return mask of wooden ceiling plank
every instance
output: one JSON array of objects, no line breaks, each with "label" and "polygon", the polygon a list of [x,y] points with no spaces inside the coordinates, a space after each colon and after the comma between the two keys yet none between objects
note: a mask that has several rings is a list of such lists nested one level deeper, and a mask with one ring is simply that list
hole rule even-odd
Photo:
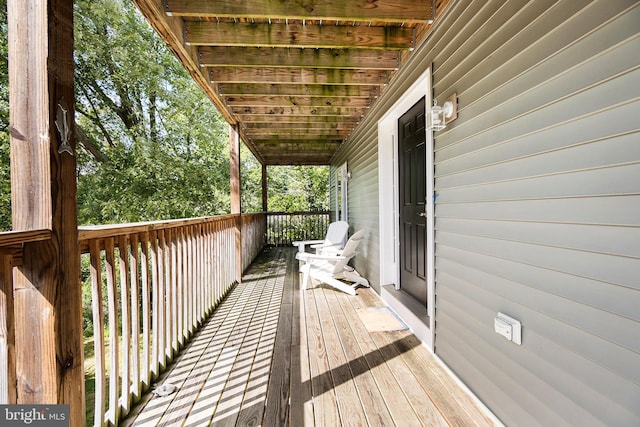
[{"label": "wooden ceiling plank", "polygon": [[285,84],[250,84],[228,83],[218,84],[218,90],[220,94],[226,97],[233,96],[303,96],[326,97],[357,97],[374,98],[378,96],[380,92],[379,86],[343,85]]},{"label": "wooden ceiling plank", "polygon": [[345,137],[348,133],[342,131],[339,133],[333,131],[331,135],[323,131],[319,131],[312,134],[298,131],[297,133],[282,133],[274,135],[272,134],[263,134],[252,132],[250,137],[247,138],[254,143],[259,143],[263,141],[277,140],[280,141],[286,140],[301,141],[312,141],[320,139],[328,141],[343,141]]},{"label": "wooden ceiling plank", "polygon": [[286,154],[294,152],[305,152],[314,154],[323,153],[330,153],[338,148],[339,144],[324,146],[314,146],[291,144],[284,143],[277,146],[268,146],[264,147],[258,144],[256,148],[262,153],[268,153],[269,155],[278,154]]},{"label": "wooden ceiling plank", "polygon": [[341,139],[337,140],[327,139],[317,139],[301,140],[293,139],[285,140],[278,138],[272,138],[270,139],[254,140],[253,142],[258,146],[265,146],[283,144],[291,144],[299,146],[313,146],[324,145],[333,146],[342,144],[343,140]]},{"label": "wooden ceiling plank", "polygon": [[310,116],[314,117],[321,116],[343,116],[364,115],[368,109],[361,107],[348,107],[334,106],[318,108],[319,107],[305,106],[288,107],[280,106],[245,106],[243,107],[236,107],[232,108],[233,113],[242,121],[247,120],[251,120],[251,116],[258,116],[267,115],[271,116],[284,115],[289,115]]},{"label": "wooden ceiling plank", "polygon": [[185,43],[200,46],[286,47],[327,48],[347,48],[355,46],[368,49],[402,50],[412,48],[414,40],[413,28],[404,27],[343,26],[327,26],[292,24],[261,24],[221,22],[186,21],[185,26]]},{"label": "wooden ceiling plank", "polygon": [[360,70],[326,69],[287,68],[265,67],[261,68],[245,67],[217,67],[209,69],[211,82],[222,83],[279,83],[308,84],[369,85],[376,84],[383,85],[387,83],[389,78],[389,72],[381,70]]},{"label": "wooden ceiling plank", "polygon": [[232,95],[225,98],[227,105],[234,107],[305,107],[322,108],[341,107],[369,107],[372,99],[364,97],[314,97],[298,95],[286,96],[263,95],[259,96],[245,95]]},{"label": "wooden ceiling plank", "polygon": [[398,70],[399,52],[395,50],[391,51],[363,49],[319,49],[238,47],[216,46],[200,46],[199,51],[200,66],[211,66],[282,67],[360,69]]},{"label": "wooden ceiling plank", "polygon": [[311,159],[292,159],[276,156],[274,158],[266,160],[264,164],[268,166],[276,166],[280,165],[285,166],[297,165],[304,166],[326,166],[330,165],[331,160],[333,157],[333,155],[326,157],[315,157]]},{"label": "wooden ceiling plank", "polygon": [[248,124],[263,123],[280,123],[301,124],[310,125],[316,123],[344,123],[353,125],[360,119],[360,115],[344,116],[313,116],[291,115],[256,115],[254,116],[246,116],[246,119],[241,121]]},{"label": "wooden ceiling plank", "polygon": [[344,139],[351,133],[351,129],[343,129],[339,130],[333,129],[317,129],[311,134],[306,129],[300,128],[287,128],[282,129],[272,128],[266,128],[258,129],[252,128],[244,130],[248,140],[271,139],[275,138],[288,139],[303,139],[307,138],[314,139],[321,138]]},{"label": "wooden ceiling plank", "polygon": [[243,123],[245,129],[249,132],[261,129],[273,130],[284,129],[290,129],[294,131],[297,129],[301,130],[324,129],[345,130],[349,130],[353,128],[356,122],[351,120],[347,121],[346,120],[336,121],[326,121],[310,120],[304,123],[300,122],[281,123],[279,122],[249,122]]},{"label": "wooden ceiling plank", "polygon": [[423,23],[433,17],[432,0],[390,0],[366,1],[324,0],[320,2],[268,0],[218,0],[214,1],[206,0],[165,0],[165,10],[169,15],[200,17],[225,17],[311,19],[355,21],[374,21],[396,23],[408,22]]}]

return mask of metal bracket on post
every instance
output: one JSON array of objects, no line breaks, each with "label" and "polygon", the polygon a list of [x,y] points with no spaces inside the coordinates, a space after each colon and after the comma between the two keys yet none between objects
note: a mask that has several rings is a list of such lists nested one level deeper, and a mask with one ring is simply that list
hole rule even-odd
[{"label": "metal bracket on post", "polygon": [[60,136],[60,145],[58,151],[59,154],[66,153],[72,156],[74,155],[71,145],[69,144],[70,130],[70,125],[69,110],[65,101],[62,98],[57,105],[55,124]]}]

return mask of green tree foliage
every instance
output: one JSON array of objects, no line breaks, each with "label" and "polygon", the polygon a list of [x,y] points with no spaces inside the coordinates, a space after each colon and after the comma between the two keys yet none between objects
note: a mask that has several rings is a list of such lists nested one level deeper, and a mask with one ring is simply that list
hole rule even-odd
[{"label": "green tree foliage", "polygon": [[77,0],[75,4],[76,94],[76,120],[79,127],[78,140],[87,150],[79,155],[78,188],[79,223],[100,224],[201,216],[221,214],[229,211],[229,174],[227,125],[211,103],[131,3],[123,0]]},{"label": "green tree foliage", "polygon": [[280,211],[284,212],[328,210],[329,206],[329,168],[325,166],[269,166],[268,171],[268,207],[270,211]]},{"label": "green tree foliage", "polygon": [[0,231],[11,230],[11,208],[10,181],[9,136],[8,132],[9,118],[9,109],[8,70],[7,16],[6,0],[0,0]]}]

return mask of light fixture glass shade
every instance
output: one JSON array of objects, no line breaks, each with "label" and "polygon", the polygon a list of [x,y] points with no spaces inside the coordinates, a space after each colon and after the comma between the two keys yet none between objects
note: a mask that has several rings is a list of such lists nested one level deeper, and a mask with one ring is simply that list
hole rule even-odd
[{"label": "light fixture glass shade", "polygon": [[438,106],[436,101],[434,99],[434,104],[429,111],[427,115],[427,121],[426,125],[428,131],[438,131],[443,129],[446,127],[445,120],[445,112],[442,107]]},{"label": "light fixture glass shade", "polygon": [[426,125],[428,131],[438,131],[444,129],[446,126],[446,118],[452,117],[453,109],[453,104],[449,101],[445,102],[445,103],[442,107],[437,105],[437,101],[433,100],[433,105],[429,111],[427,115],[427,121]]}]

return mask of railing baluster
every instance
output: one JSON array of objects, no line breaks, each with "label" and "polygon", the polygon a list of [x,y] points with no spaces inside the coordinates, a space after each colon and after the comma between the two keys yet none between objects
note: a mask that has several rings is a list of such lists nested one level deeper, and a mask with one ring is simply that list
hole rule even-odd
[{"label": "railing baluster", "polygon": [[129,254],[126,234],[118,237],[120,286],[121,328],[121,348],[120,352],[121,362],[121,390],[119,399],[123,415],[128,414],[130,405],[129,388],[130,390],[130,343],[131,339],[130,324],[131,320],[130,309],[130,290],[131,284],[129,270]]},{"label": "railing baluster", "polygon": [[106,393],[105,345],[104,328],[104,314],[102,288],[102,267],[100,261],[100,243],[98,239],[92,239],[89,243],[91,272],[92,306],[94,337],[94,366],[95,372],[94,376],[95,380],[94,389],[94,426],[101,427],[104,423],[105,415]]},{"label": "railing baluster", "polygon": [[119,416],[118,388],[119,380],[119,342],[118,319],[119,312],[118,307],[118,301],[116,285],[116,272],[114,248],[114,239],[110,237],[105,240],[106,263],[105,263],[107,282],[108,299],[109,349],[110,354],[109,385],[109,398],[107,416],[109,422],[115,423]]},{"label": "railing baluster", "polygon": [[177,319],[176,317],[177,325],[178,345],[181,349],[185,341],[184,326],[184,314],[185,310],[183,297],[184,286],[183,265],[184,267],[183,255],[183,228],[177,228],[175,253],[176,257],[176,277],[177,285],[176,283],[177,295]]},{"label": "railing baluster", "polygon": [[140,306],[140,278],[139,271],[140,267],[139,258],[139,243],[138,235],[135,233],[130,235],[130,263],[131,297],[131,329],[132,333],[131,354],[131,386],[130,391],[135,401],[139,400],[140,394]]},{"label": "railing baluster", "polygon": [[179,333],[178,328],[179,307],[178,302],[178,274],[179,266],[177,263],[177,256],[178,246],[177,242],[178,236],[178,229],[171,229],[171,282],[172,302],[171,306],[172,318],[171,322],[172,327],[171,332],[171,345],[173,356],[174,358],[180,349],[178,337]]},{"label": "railing baluster", "polygon": [[152,343],[151,366],[152,376],[155,380],[159,373],[160,348],[159,344],[160,316],[160,307],[159,284],[160,280],[159,275],[159,269],[158,262],[159,256],[158,251],[157,232],[153,230],[150,234],[151,250],[152,274],[151,290],[152,296]]},{"label": "railing baluster", "polygon": [[[195,305],[194,292],[195,288],[193,266],[193,262],[189,262],[188,265],[188,303],[189,309],[188,322],[188,326],[189,334],[192,334],[195,330],[194,324],[195,314]],[[187,244],[187,259],[192,260],[194,255],[193,246],[194,234],[194,230],[193,226],[190,226]]]},{"label": "railing baluster", "polygon": [[151,366],[150,362],[151,352],[151,286],[149,274],[150,265],[149,252],[149,233],[145,231],[141,236],[141,284],[142,296],[141,300],[142,310],[142,324],[143,342],[141,370],[141,379],[145,388],[149,387],[151,383]]}]

